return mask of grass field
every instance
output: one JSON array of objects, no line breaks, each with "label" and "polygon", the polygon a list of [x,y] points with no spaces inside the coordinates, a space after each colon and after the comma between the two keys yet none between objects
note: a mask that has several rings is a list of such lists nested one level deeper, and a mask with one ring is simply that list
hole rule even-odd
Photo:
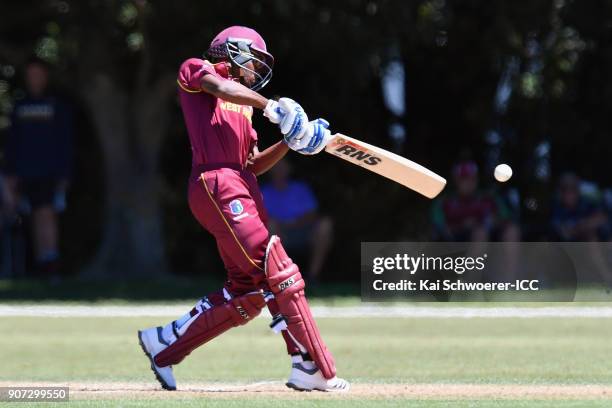
[{"label": "grass field", "polygon": [[[0,385],[65,383],[71,387],[71,406],[171,407],[176,406],[235,407],[422,407],[612,407],[612,318],[501,318],[437,319],[415,318],[319,318],[319,325],[336,358],[339,374],[352,381],[355,391],[347,395],[334,395],[323,393],[297,393],[282,387],[290,368],[281,339],[269,331],[266,319],[258,319],[246,326],[233,330],[196,351],[175,369],[180,391],[172,393],[159,391],[136,340],[136,329],[165,322],[165,317],[56,317],[0,317],[0,348],[2,356],[0,367]],[[25,407],[24,403],[14,403],[15,407]]]}]

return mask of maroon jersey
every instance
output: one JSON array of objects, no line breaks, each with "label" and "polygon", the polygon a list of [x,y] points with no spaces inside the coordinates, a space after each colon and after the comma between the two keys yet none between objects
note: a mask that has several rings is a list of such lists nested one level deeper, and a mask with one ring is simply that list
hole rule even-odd
[{"label": "maroon jersey", "polygon": [[448,224],[452,227],[456,227],[461,226],[466,219],[472,219],[477,222],[487,224],[496,215],[497,209],[495,201],[489,197],[479,197],[468,200],[463,200],[458,198],[449,200],[445,202],[444,209]]},{"label": "maroon jersey", "polygon": [[506,215],[502,204],[498,202],[495,197],[482,194],[467,198],[463,198],[456,196],[446,196],[437,201],[433,209],[433,220],[435,225],[439,228],[447,228],[454,230],[464,227],[466,222],[470,221],[490,228],[498,217],[504,218]]},{"label": "maroon jersey", "polygon": [[201,79],[206,75],[212,75],[224,79],[215,71],[215,67],[209,62],[201,59],[191,58],[184,62],[181,67],[178,76],[180,102],[189,136],[192,150],[192,166],[206,164],[227,163],[245,166],[248,156],[257,140],[257,134],[252,127],[251,120],[253,107],[234,104],[217,98],[201,89]]}]

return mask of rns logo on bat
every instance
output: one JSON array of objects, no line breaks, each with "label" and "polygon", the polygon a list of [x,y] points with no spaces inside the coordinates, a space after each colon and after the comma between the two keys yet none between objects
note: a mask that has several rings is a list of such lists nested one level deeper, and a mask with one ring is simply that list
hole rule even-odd
[{"label": "rns logo on bat", "polygon": [[362,150],[356,146],[346,143],[338,146],[335,150],[335,152],[345,155],[363,162],[365,164],[373,166],[379,164],[382,160],[381,158],[374,156],[367,152]]}]

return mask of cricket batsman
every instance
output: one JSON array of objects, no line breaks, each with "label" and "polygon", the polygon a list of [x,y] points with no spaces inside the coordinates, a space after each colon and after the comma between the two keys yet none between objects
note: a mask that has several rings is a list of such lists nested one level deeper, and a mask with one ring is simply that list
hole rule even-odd
[{"label": "cricket batsman", "polygon": [[[349,391],[350,384],[336,375],[334,359],[322,339],[304,294],[305,283],[296,264],[289,258],[278,236],[270,236],[266,226],[266,214],[256,177],[269,169],[291,149],[305,155],[318,154],[332,138],[326,121],[322,119],[310,121],[301,106],[291,99],[270,100],[256,93],[271,80],[274,60],[261,36],[248,27],[234,26],[222,31],[212,40],[205,59],[191,58],[183,63],[178,74],[178,91],[192,150],[192,171],[189,179],[188,198],[191,211],[200,224],[214,236],[227,273],[227,280],[223,288],[201,298],[189,312],[164,326],[150,328],[138,332],[140,345],[150,360],[153,372],[164,390],[176,390],[172,367],[180,362],[195,349],[232,328],[250,322],[267,306],[273,318],[270,327],[283,337],[292,362],[291,373],[286,385],[296,390]],[[261,152],[257,148],[257,134],[250,123],[254,108],[262,110],[265,117],[279,126],[284,139]]]}]

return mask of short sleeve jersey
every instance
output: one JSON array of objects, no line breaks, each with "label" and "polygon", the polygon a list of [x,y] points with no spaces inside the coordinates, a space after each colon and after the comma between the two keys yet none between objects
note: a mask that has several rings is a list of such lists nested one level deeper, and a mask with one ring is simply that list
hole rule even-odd
[{"label": "short sleeve jersey", "polygon": [[228,163],[245,166],[249,154],[257,140],[257,134],[250,123],[254,108],[228,102],[217,98],[201,89],[201,80],[206,75],[213,75],[224,80],[215,70],[214,66],[206,60],[192,58],[185,61],[181,66],[178,76],[180,102],[190,140],[192,152],[192,165]]}]

